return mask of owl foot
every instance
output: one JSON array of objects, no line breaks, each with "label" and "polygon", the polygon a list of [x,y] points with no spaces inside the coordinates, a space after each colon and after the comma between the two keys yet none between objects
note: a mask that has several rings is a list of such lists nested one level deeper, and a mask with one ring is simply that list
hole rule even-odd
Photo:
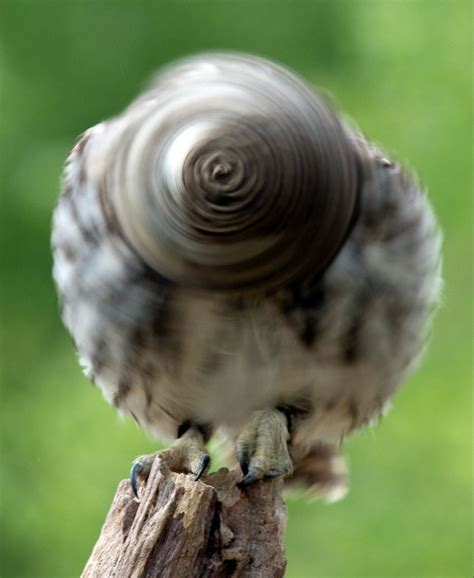
[{"label": "owl foot", "polygon": [[243,480],[238,483],[239,487],[244,487],[263,478],[271,478],[291,474],[293,470],[293,464],[288,449],[288,440],[289,436],[287,419],[284,413],[276,409],[256,411],[252,416],[249,422],[239,436],[236,443],[236,455],[244,476]]},{"label": "owl foot", "polygon": [[201,430],[191,425],[168,449],[151,454],[140,456],[134,460],[130,474],[130,479],[132,490],[138,500],[138,485],[140,480],[146,481],[150,472],[153,463],[158,454],[165,461],[171,471],[178,473],[194,474],[196,481],[200,479],[202,475],[206,473],[210,465],[210,457],[204,450],[204,436]]}]

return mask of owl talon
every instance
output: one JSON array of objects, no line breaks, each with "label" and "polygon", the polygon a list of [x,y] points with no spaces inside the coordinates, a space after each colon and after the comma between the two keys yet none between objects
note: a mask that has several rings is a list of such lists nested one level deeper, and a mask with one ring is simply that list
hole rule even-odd
[{"label": "owl talon", "polygon": [[261,479],[289,475],[293,470],[293,464],[288,449],[288,428],[286,415],[278,410],[262,410],[254,413],[248,424],[241,433],[237,440],[236,447],[236,453],[244,478],[237,484],[241,489]]},{"label": "owl talon", "polygon": [[135,463],[132,467],[130,475],[130,482],[132,491],[136,499],[138,499],[138,490],[137,486],[138,480],[138,472],[139,466]]},{"label": "owl talon", "polygon": [[198,481],[202,476],[208,469],[210,464],[210,456],[207,454],[203,454],[200,460],[200,463],[199,468],[195,476],[195,481]]},{"label": "owl talon", "polygon": [[152,465],[154,456],[141,456],[134,461],[130,473],[130,482],[132,491],[136,499],[138,500],[138,483],[140,478],[147,478],[151,470],[151,465]]},{"label": "owl talon", "polygon": [[250,485],[259,479],[258,477],[252,474],[248,473],[247,473],[241,481],[237,483],[237,488],[238,486],[241,490],[242,489]]},{"label": "owl talon", "polygon": [[237,459],[239,463],[242,472],[245,477],[248,473],[250,459],[248,455],[246,454],[237,454]]},{"label": "owl talon", "polygon": [[151,470],[152,465],[158,454],[171,471],[177,473],[194,474],[196,482],[206,473],[210,465],[210,456],[203,450],[204,442],[204,438],[201,431],[191,426],[174,442],[170,448],[153,454],[141,456],[134,460],[130,473],[130,480],[132,491],[138,500],[138,486],[141,479],[146,480]]}]

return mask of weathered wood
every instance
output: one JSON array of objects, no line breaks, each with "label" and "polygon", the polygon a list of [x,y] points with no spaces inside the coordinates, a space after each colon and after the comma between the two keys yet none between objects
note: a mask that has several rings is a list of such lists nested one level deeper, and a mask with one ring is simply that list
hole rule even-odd
[{"label": "weathered wood", "polygon": [[222,469],[198,482],[194,481],[193,476],[171,472],[163,459],[158,457],[155,461],[146,486],[141,487],[140,503],[133,497],[128,479],[121,481],[98,540],[83,573],[81,578],[145,578],[158,577],[162,578],[233,577],[276,578],[284,575],[286,560],[284,554],[284,535],[287,513],[282,497],[283,480],[265,480],[242,490],[235,485],[241,477],[240,472]]}]

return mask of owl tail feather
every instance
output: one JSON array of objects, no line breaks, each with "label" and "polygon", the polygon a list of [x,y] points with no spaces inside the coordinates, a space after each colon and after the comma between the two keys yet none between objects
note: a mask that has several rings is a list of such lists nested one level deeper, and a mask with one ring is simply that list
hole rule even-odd
[{"label": "owl tail feather", "polygon": [[303,489],[307,497],[311,499],[323,498],[326,502],[334,502],[343,498],[348,490],[348,472],[344,458],[341,454],[337,445],[333,444],[318,443],[305,452],[296,447],[292,448],[292,455],[295,465],[293,474],[286,479],[286,487],[291,490]]}]

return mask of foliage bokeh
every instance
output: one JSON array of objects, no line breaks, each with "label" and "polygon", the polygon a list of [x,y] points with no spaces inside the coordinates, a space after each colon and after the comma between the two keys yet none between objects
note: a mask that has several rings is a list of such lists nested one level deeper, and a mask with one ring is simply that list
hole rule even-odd
[{"label": "foliage bokeh", "polygon": [[471,278],[470,273],[471,3],[459,1],[240,1],[126,1],[4,2],[0,6],[0,173],[2,256],[2,346],[1,575],[5,578],[78,576],[95,541],[118,480],[126,475],[132,458],[157,447],[129,419],[121,422],[79,371],[70,342],[59,320],[50,272],[49,229],[63,161],[76,136],[93,124],[122,110],[158,66],[177,57],[208,49],[238,49],[281,60],[324,88],[368,136],[416,168],[428,188],[445,233],[445,292],[430,346],[419,371],[398,394],[393,412],[375,429],[357,435],[346,444],[352,471],[352,491],[344,501],[332,506],[289,498],[288,578],[333,577],[451,577],[471,574],[470,361]]}]

